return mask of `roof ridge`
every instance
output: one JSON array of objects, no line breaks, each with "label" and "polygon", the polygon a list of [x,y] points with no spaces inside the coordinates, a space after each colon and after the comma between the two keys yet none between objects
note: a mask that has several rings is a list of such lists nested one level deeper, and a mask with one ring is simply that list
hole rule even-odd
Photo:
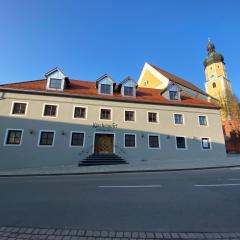
[{"label": "roof ridge", "polygon": [[47,79],[39,79],[37,80],[30,80],[18,82],[4,84],[0,84],[0,88],[2,86],[6,86],[16,84],[28,83],[32,82],[43,81]]}]

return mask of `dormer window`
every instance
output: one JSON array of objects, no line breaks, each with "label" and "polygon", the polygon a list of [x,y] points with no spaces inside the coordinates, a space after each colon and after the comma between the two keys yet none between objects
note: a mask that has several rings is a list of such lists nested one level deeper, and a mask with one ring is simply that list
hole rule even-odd
[{"label": "dormer window", "polygon": [[172,100],[179,100],[179,95],[178,91],[169,91],[169,99]]},{"label": "dormer window", "polygon": [[111,85],[109,84],[101,84],[101,85],[100,89],[101,87],[100,93],[103,94],[111,94]]},{"label": "dormer window", "polygon": [[63,91],[65,87],[69,87],[70,86],[70,82],[69,80],[62,71],[58,68],[55,68],[45,74],[47,81],[46,89],[59,91]]},{"label": "dormer window", "polygon": [[49,83],[49,88],[54,89],[61,89],[62,87],[62,82],[63,80],[62,79],[50,78]]},{"label": "dormer window", "polygon": [[132,78],[128,77],[122,81],[118,86],[118,91],[121,92],[122,97],[123,96],[130,97],[134,97],[136,96],[136,92],[137,84]]},{"label": "dormer window", "polygon": [[124,95],[127,96],[134,96],[134,88],[133,87],[125,86],[124,87]]}]

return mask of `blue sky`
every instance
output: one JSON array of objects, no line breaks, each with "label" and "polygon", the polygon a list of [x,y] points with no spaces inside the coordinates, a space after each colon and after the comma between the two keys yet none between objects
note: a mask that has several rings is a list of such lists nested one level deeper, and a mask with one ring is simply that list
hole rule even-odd
[{"label": "blue sky", "polygon": [[240,16],[239,12],[240,6],[240,1],[204,0],[96,0],[0,0],[0,83],[24,81],[43,78],[44,73],[56,66],[60,67],[68,76],[74,79],[78,79],[95,81],[98,77],[107,72],[118,82],[129,75],[138,80],[144,62],[149,62],[194,83],[203,89],[205,80],[204,69],[202,63],[207,54],[206,47],[209,36],[216,45],[216,50],[224,55],[229,79],[231,80],[234,91],[240,98]]}]

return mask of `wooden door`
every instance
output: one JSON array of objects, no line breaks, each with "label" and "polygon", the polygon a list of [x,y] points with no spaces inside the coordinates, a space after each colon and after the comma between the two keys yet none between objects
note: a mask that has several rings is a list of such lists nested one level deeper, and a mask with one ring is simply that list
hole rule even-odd
[{"label": "wooden door", "polygon": [[109,154],[113,153],[113,134],[95,134],[95,142],[94,153],[101,154]]}]

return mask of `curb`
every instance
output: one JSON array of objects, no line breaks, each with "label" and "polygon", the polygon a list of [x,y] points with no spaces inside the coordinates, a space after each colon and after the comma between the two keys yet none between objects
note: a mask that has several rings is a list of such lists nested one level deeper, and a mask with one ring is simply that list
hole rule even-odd
[{"label": "curb", "polygon": [[225,169],[237,167],[240,167],[240,164],[237,165],[225,166],[200,167],[189,168],[169,169],[147,170],[134,170],[110,171],[106,172],[102,171],[96,172],[76,172],[64,173],[43,173],[15,174],[1,174],[0,172],[0,178],[5,177],[27,177],[50,176],[68,176],[87,175],[99,175],[106,174],[104,175],[117,174],[136,173],[145,173],[168,172],[187,171],[205,170],[214,169]]}]

